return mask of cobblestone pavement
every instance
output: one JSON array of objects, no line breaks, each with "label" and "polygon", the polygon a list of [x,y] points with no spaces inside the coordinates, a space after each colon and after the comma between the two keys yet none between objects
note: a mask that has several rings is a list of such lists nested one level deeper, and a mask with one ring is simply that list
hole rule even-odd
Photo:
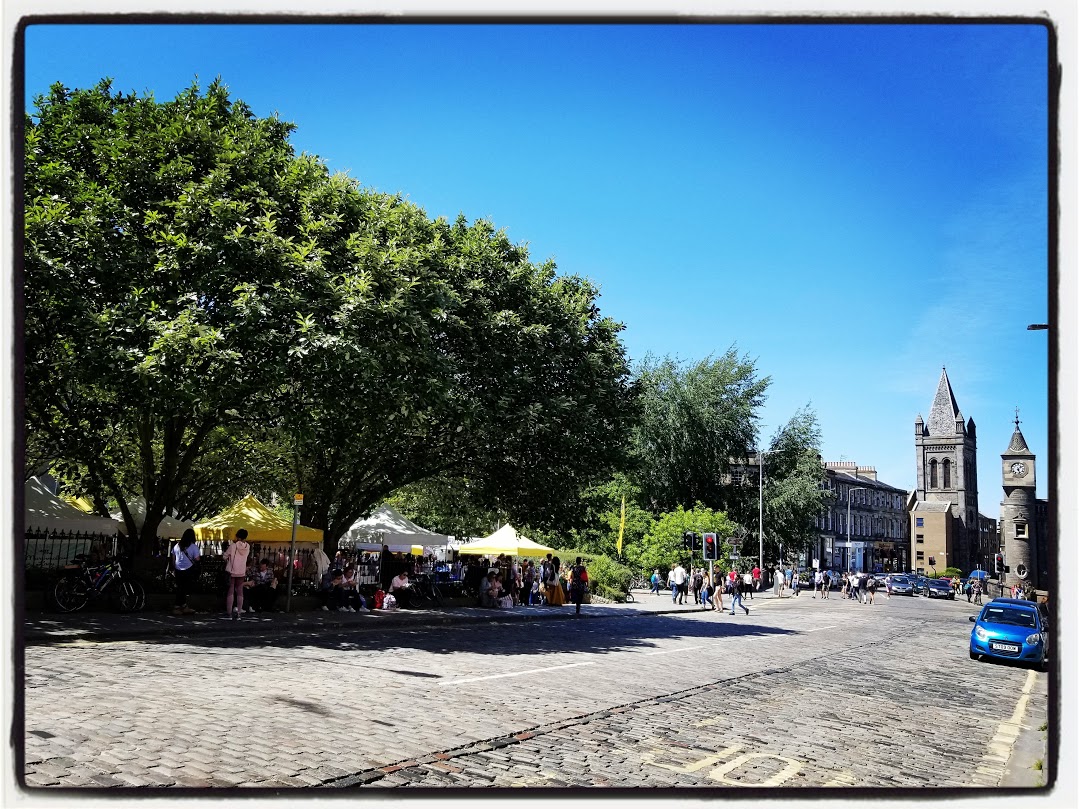
[{"label": "cobblestone pavement", "polygon": [[1000,785],[1019,727],[1045,715],[1047,675],[1008,665],[974,663],[965,652],[973,608],[965,603],[894,598],[871,606],[802,597],[750,602],[750,616],[694,612],[505,624],[398,628],[384,632],[300,631],[292,635],[221,635],[109,642],[75,641],[25,649],[25,783],[31,787],[387,787],[504,786],[978,787]]}]

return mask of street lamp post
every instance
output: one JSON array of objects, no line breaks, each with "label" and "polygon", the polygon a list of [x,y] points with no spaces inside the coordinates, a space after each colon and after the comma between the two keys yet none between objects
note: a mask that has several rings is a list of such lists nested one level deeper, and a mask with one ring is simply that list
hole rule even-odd
[{"label": "street lamp post", "polygon": [[759,560],[758,567],[763,571],[764,567],[763,558],[763,464],[764,456],[774,451],[767,451],[755,450],[758,459],[759,479]]},{"label": "street lamp post", "polygon": [[848,493],[847,524],[846,525],[848,558],[848,572],[850,568],[850,560],[849,556],[852,549],[851,544],[850,510],[852,493],[856,490],[867,490],[869,487],[856,486],[858,487],[849,487]]}]

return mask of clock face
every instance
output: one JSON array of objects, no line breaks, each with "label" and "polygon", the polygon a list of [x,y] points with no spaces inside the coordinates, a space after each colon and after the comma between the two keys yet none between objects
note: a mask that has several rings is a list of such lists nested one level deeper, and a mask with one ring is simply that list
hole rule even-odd
[{"label": "clock face", "polygon": [[1021,462],[1014,462],[1010,467],[1012,474],[1017,476],[1021,476],[1025,474],[1026,468],[1025,464]]}]

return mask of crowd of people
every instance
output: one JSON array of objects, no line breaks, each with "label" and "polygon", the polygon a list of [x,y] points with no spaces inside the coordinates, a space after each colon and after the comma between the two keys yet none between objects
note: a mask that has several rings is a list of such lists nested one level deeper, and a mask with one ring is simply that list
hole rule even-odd
[{"label": "crowd of people", "polygon": [[517,605],[558,606],[573,602],[577,615],[588,592],[588,574],[581,557],[577,557],[573,565],[565,567],[557,555],[549,553],[537,563],[533,560],[521,560],[501,554],[492,561],[481,557],[466,573],[466,585],[474,580],[479,606],[497,609],[511,609]]}]

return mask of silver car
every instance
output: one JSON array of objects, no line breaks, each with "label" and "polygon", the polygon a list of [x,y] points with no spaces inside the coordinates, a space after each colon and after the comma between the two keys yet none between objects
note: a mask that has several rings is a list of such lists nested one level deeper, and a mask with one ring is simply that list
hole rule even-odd
[{"label": "silver car", "polygon": [[911,579],[902,575],[891,575],[891,594],[914,596],[914,585]]}]

